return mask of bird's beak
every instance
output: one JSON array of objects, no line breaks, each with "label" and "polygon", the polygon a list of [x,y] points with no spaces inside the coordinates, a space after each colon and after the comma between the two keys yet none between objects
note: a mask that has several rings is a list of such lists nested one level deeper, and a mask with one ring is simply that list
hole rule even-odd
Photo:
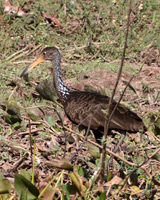
[{"label": "bird's beak", "polygon": [[23,72],[21,73],[20,77],[22,77],[27,74],[35,67],[40,63],[44,62],[46,60],[41,56],[29,66],[25,68]]}]

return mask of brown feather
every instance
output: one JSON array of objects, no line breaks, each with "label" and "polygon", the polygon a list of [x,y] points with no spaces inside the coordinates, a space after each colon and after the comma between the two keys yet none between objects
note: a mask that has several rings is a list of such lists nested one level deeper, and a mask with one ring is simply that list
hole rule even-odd
[{"label": "brown feather", "polygon": [[[67,100],[64,105],[64,109],[66,114],[71,121],[77,124],[81,122],[84,127],[88,127],[88,125],[91,118],[91,124],[90,128],[95,130],[103,128],[105,123],[105,112],[103,111],[107,110],[109,101],[109,97],[101,95],[97,93],[86,92],[80,91],[73,91],[67,98]],[[109,128],[112,129],[116,129],[130,131],[135,132],[139,130],[139,129],[143,129],[145,128],[143,123],[141,119],[133,112],[120,104],[115,111],[110,124]],[[115,100],[112,105],[112,111],[117,103],[116,104]],[[86,118],[87,118],[83,123],[82,121]]]}]

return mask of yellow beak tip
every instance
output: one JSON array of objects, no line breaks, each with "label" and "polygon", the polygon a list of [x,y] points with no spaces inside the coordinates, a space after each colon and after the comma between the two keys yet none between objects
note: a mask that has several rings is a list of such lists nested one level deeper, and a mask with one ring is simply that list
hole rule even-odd
[{"label": "yellow beak tip", "polygon": [[41,63],[45,60],[41,55],[39,58],[28,67],[27,66],[21,74],[20,77],[22,77],[29,73],[30,71],[40,63]]}]

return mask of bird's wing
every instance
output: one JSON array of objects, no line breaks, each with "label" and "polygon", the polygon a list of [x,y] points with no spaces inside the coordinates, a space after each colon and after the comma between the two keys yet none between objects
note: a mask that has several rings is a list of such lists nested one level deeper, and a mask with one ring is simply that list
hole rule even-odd
[{"label": "bird's wing", "polygon": [[[66,105],[64,105],[65,111],[67,115],[71,121],[77,124],[81,124],[87,128],[90,123],[90,128],[95,130],[101,127],[103,128],[105,123],[106,117],[106,111],[108,108],[109,97],[94,93],[84,92],[76,92],[72,94],[68,100]],[[144,127],[142,120],[134,113],[127,108],[121,105],[120,104],[114,113],[109,128],[112,129],[116,129],[130,131],[137,131],[142,128]],[[112,110],[113,110],[116,104],[115,100],[112,105]]]}]

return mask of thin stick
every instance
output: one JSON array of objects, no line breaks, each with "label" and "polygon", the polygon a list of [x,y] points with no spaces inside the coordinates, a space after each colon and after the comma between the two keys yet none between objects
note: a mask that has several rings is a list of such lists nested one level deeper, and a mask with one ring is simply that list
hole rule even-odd
[{"label": "thin stick", "polygon": [[[96,181],[99,176],[100,176],[101,182],[102,184],[104,180],[103,176],[104,178],[105,170],[105,162],[106,148],[106,144],[105,140],[106,141],[109,129],[109,125],[111,120],[110,116],[111,112],[112,104],[115,93],[120,79],[124,63],[126,49],[127,45],[127,41],[129,29],[130,21],[131,5],[131,0],[129,2],[129,7],[127,23],[127,28],[126,33],[124,46],[123,51],[121,62],[119,70],[116,81],[112,94],[112,95],[109,102],[108,109],[106,115],[106,119],[104,127],[104,138],[106,139],[102,140],[102,146],[103,146],[101,159],[101,163],[100,170],[97,176]],[[113,116],[113,113],[112,114]]]},{"label": "thin stick", "polygon": [[[117,154],[116,154],[110,150],[111,149],[106,148],[106,152],[114,156],[115,157],[116,157],[121,160],[127,164],[132,166],[136,166],[136,164],[128,161],[123,158]],[[86,138],[84,136],[80,134],[65,126],[62,128],[64,128],[69,131],[77,135],[83,140]],[[92,144],[101,149],[102,149],[102,146],[95,142],[88,139],[87,142],[91,143]]]},{"label": "thin stick", "polygon": [[92,120],[91,117],[89,123],[86,134],[85,133],[85,137],[82,143],[78,149],[77,150],[75,154],[71,157],[70,162],[72,162],[74,158],[81,149],[87,140],[88,135],[90,130],[91,120]]},{"label": "thin stick", "polygon": [[[111,120],[114,113],[123,97],[125,93],[125,92],[129,85],[132,80],[135,76],[133,75],[130,79],[125,88],[123,91],[123,92],[120,97],[119,100],[113,110],[110,116],[109,117],[109,122]],[[126,131],[123,131],[122,135],[123,134],[120,139],[117,145],[116,146],[116,147],[113,152],[116,153],[119,147],[123,141],[123,140],[125,137],[125,133],[124,132]],[[108,162],[107,169],[107,174],[109,171],[110,164],[113,159],[114,156],[112,154]]]},{"label": "thin stick", "polygon": [[[27,51],[29,50],[25,51],[28,47],[27,45],[24,49],[20,49],[22,50],[16,52],[6,59],[11,61],[12,61],[12,62],[17,59],[27,54],[28,55],[29,55],[36,50],[42,46],[42,44],[39,45],[32,50],[33,51]],[[22,52],[24,53],[21,53]],[[20,55],[17,55],[18,54]]]},{"label": "thin stick", "polygon": [[18,54],[24,51],[29,47],[27,45],[26,47],[14,53],[5,60],[9,60]]},{"label": "thin stick", "polygon": [[120,97],[112,112],[109,117],[109,121],[111,121],[112,118],[114,113],[121,101],[129,85],[135,76],[133,75],[130,79],[125,88],[123,91],[123,92]]},{"label": "thin stick", "polygon": [[16,56],[9,60],[11,61],[11,62],[17,59],[26,55],[29,51],[24,51],[24,52]]},{"label": "thin stick", "polygon": [[31,54],[43,45],[44,44],[41,44],[37,46],[32,50],[27,54],[30,55]]}]

